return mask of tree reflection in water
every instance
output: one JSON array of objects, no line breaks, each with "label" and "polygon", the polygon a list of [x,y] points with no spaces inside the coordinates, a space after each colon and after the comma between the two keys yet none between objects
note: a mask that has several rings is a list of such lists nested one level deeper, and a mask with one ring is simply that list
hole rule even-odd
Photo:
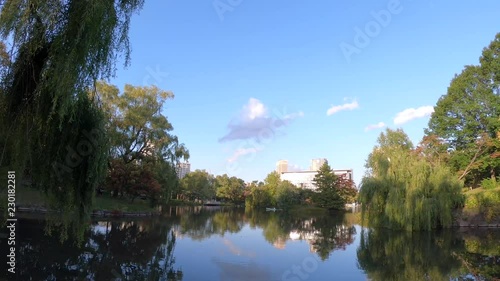
[{"label": "tree reflection in water", "polygon": [[[19,220],[16,231],[18,280],[183,280],[183,273],[174,262],[174,250],[177,238],[187,237],[198,242],[212,236],[222,237],[221,242],[228,251],[239,258],[226,260],[216,256],[212,262],[227,280],[245,277],[261,279],[270,279],[274,269],[258,263],[260,253],[269,251],[260,248],[268,243],[279,250],[285,249],[290,240],[305,240],[309,245],[309,249],[326,263],[333,252],[344,250],[357,239],[360,243],[357,252],[358,263],[371,280],[451,280],[467,280],[466,276],[483,276],[485,280],[494,280],[500,277],[500,231],[488,230],[482,232],[460,233],[456,230],[436,232],[414,233],[362,229],[361,233],[356,234],[355,221],[349,222],[347,215],[330,213],[318,215],[288,214],[284,212],[266,212],[259,210],[232,208],[189,208],[174,207],[164,210],[163,217],[99,221],[90,223],[84,233],[83,242],[79,248],[75,240],[68,240],[61,245],[56,228],[51,236],[47,236],[44,230],[45,222],[41,220]],[[259,235],[261,229],[265,243],[255,242],[255,248],[241,247],[229,237],[223,237],[229,233],[240,233],[244,227],[259,230],[253,232]]]},{"label": "tree reflection in water", "polygon": [[77,247],[74,242],[66,241],[61,245],[57,236],[46,236],[44,232],[43,221],[32,221],[28,224],[19,223],[18,270],[18,280],[182,280],[182,272],[174,268],[174,260],[173,255],[175,243],[175,237],[170,226],[156,220],[143,220],[141,221],[107,221],[94,223],[84,234],[85,242],[81,248]]},{"label": "tree reflection in water", "polygon": [[[496,230],[490,231],[480,240],[468,233],[459,233],[455,230],[449,230],[437,232],[397,232],[379,229],[375,230],[369,230],[363,229],[360,235],[360,245],[357,251],[359,267],[365,271],[371,280],[488,280],[499,280],[500,276],[500,255],[498,244],[500,232]],[[488,244],[496,245],[496,250],[491,250]],[[471,244],[478,245],[476,249],[472,249]]]},{"label": "tree reflection in water", "polygon": [[322,260],[326,260],[334,250],[344,250],[346,246],[354,242],[356,231],[355,227],[351,224],[346,223],[343,214],[325,214],[314,216],[298,217],[284,213],[264,212],[259,210],[230,208],[195,208],[191,209],[177,208],[174,213],[180,218],[178,231],[179,235],[186,235],[192,239],[199,240],[205,239],[213,235],[224,235],[224,233],[238,233],[246,223],[253,229],[257,228],[262,229],[264,237],[269,243],[280,249],[284,248],[287,241],[293,239],[307,240],[310,245],[311,252],[316,252]]}]

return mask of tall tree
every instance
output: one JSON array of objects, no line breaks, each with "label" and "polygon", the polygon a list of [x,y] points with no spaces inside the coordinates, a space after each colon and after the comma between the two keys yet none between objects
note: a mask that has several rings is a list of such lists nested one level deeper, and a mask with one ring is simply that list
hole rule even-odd
[{"label": "tall tree", "polygon": [[390,159],[388,158],[379,160],[379,158],[393,150],[409,150],[413,149],[413,144],[407,135],[402,129],[398,129],[394,130],[387,128],[385,132],[380,134],[377,140],[377,144],[369,155],[365,165],[366,170],[367,168],[368,175],[375,175],[380,173],[380,169],[384,169]]},{"label": "tall tree", "polygon": [[145,158],[158,157],[172,163],[177,163],[181,158],[189,159],[189,153],[183,144],[179,143],[178,137],[172,134],[173,126],[162,112],[164,104],[167,100],[174,97],[171,92],[161,90],[155,86],[145,87],[125,85],[123,94],[120,94],[117,88],[104,82],[98,82],[96,89],[101,98],[101,104],[107,113],[109,120],[108,130],[110,138],[111,156],[121,158],[127,163]]},{"label": "tall tree", "polygon": [[[472,171],[477,172],[472,174],[480,175],[483,170],[493,179],[500,173],[500,158],[493,157],[500,146],[498,143],[497,134],[500,130],[500,32],[488,47],[484,48],[479,65],[470,65],[465,67],[463,71],[452,79],[446,95],[442,96],[437,103],[426,130],[427,135],[434,135],[446,141],[452,152],[450,162],[459,173],[459,177],[463,178]],[[468,178],[469,182],[475,179]]]},{"label": "tall tree", "polygon": [[380,226],[398,229],[415,230],[428,230],[440,227],[449,227],[452,222],[452,210],[460,204],[462,199],[461,194],[462,183],[442,164],[433,164],[422,157],[413,150],[397,144],[382,141],[405,133],[401,131],[395,131],[388,129],[385,134],[381,134],[379,143],[374,149],[367,161],[367,167],[371,172],[362,180],[359,198],[362,205],[362,215],[367,216],[371,226]]},{"label": "tall tree", "polygon": [[[4,132],[0,158],[0,169],[16,169],[21,175],[25,168],[32,174],[35,181],[50,194],[57,207],[65,210],[64,214],[72,214],[75,210],[82,218],[89,209],[95,189],[104,176],[106,157],[106,139],[103,132],[103,117],[95,103],[95,95],[88,96],[88,90],[98,78],[112,76],[118,54],[125,54],[125,63],[129,62],[128,32],[131,15],[142,7],[144,0],[118,0],[114,1],[86,0],[30,0],[5,0],[1,6],[0,17],[0,36],[4,39],[9,38],[15,55],[1,84],[0,98],[4,106],[0,115],[0,131]],[[47,168],[49,162],[55,169]]]},{"label": "tall tree", "polygon": [[337,210],[341,210],[345,209],[345,205],[346,201],[341,196],[337,188],[336,183],[338,178],[333,171],[326,161],[320,168],[313,181],[317,188],[316,193],[314,197],[314,201],[318,206],[329,209]]},{"label": "tall tree", "polygon": [[274,172],[269,173],[264,180],[264,187],[267,192],[268,192],[271,199],[271,204],[274,205],[276,204],[276,200],[275,200],[278,187],[281,181],[281,177],[276,171],[272,171]]}]

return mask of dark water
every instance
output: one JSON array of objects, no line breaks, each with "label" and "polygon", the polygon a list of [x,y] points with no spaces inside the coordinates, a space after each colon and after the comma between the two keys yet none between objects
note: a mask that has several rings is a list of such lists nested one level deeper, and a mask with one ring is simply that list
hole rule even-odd
[{"label": "dark water", "polygon": [[[455,230],[430,233],[408,233],[366,229],[355,224],[355,215],[310,215],[292,216],[282,213],[199,207],[195,208],[171,208],[162,218],[146,219],[99,220],[90,222],[84,233],[81,245],[71,238],[61,244],[57,227],[48,235],[44,219],[19,219],[16,230],[17,256],[17,280],[184,280],[188,281],[221,280],[233,281],[274,280],[289,281],[362,280],[493,280],[500,277],[500,230],[462,231]],[[2,244],[2,253],[6,252],[4,238]]]}]

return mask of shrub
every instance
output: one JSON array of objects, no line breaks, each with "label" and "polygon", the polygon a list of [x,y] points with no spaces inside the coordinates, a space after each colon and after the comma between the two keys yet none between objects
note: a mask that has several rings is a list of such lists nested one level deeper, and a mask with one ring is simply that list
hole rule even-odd
[{"label": "shrub", "polygon": [[481,187],[486,190],[493,189],[494,189],[498,186],[498,182],[494,179],[490,178],[486,178],[488,179],[483,179],[481,182]]}]

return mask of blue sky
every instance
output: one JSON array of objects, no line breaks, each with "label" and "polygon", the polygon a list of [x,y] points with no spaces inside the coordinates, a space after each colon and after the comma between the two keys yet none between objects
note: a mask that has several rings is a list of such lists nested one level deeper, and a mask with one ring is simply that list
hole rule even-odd
[{"label": "blue sky", "polygon": [[122,88],[124,84],[143,85],[155,84],[162,89],[174,91],[175,98],[167,102],[163,112],[174,126],[174,132],[190,150],[192,169],[206,169],[213,173],[235,175],[247,181],[261,179],[274,170],[277,160],[286,159],[296,169],[308,169],[311,158],[327,158],[334,169],[354,168],[354,180],[358,185],[364,172],[364,163],[384,127],[404,129],[416,145],[421,138],[433,107],[441,95],[445,94],[451,79],[468,64],[477,64],[482,50],[500,30],[500,1],[486,0],[478,4],[472,1],[367,1],[284,1],[244,0],[156,1],[148,0],[142,11],[132,19],[130,34],[132,64],[126,68],[118,64],[117,75],[111,82]]}]

